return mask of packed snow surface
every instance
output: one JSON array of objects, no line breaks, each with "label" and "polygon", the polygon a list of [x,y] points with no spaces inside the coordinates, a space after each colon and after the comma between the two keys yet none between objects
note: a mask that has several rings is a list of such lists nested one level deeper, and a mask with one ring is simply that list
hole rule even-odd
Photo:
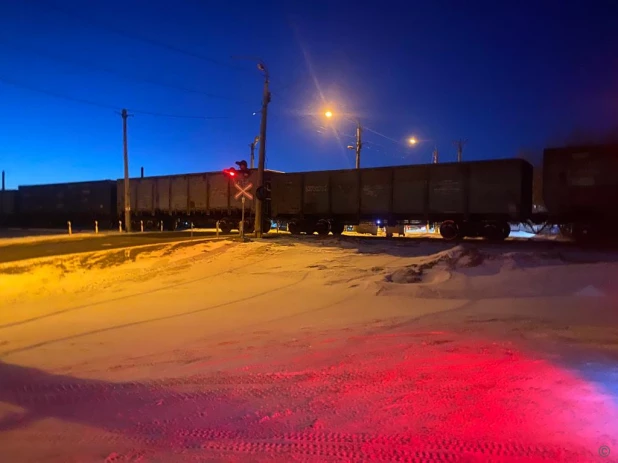
[{"label": "packed snow surface", "polygon": [[573,462],[618,461],[618,263],[615,255],[508,244],[494,247],[476,243],[456,246],[438,240],[389,242],[356,238],[299,239],[282,236],[258,242],[177,243],[155,247],[94,253],[0,265],[0,461],[15,462],[267,462],[395,461],[426,462]]}]

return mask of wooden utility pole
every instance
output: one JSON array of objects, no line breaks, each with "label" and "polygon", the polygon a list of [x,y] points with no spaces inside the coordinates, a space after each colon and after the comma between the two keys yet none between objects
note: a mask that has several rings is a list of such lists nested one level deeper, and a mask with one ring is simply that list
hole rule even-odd
[{"label": "wooden utility pole", "polygon": [[[266,140],[267,118],[267,108],[271,98],[271,94],[269,90],[269,74],[264,62],[259,62],[258,69],[264,73],[264,83],[261,116],[260,132],[259,139],[259,153],[258,164],[257,189],[264,190],[264,178],[265,158]],[[261,239],[263,230],[263,200],[256,196],[255,211],[255,223],[254,228],[256,237]]]},{"label": "wooden utility pole", "polygon": [[360,169],[360,160],[362,145],[362,128],[359,120],[357,124],[356,135],[356,161],[355,166],[356,164],[356,169]]},{"label": "wooden utility pole", "polygon": [[126,232],[131,232],[131,213],[130,190],[129,168],[128,153],[127,119],[130,116],[125,108],[121,113],[123,121],[123,140],[124,162],[124,201],[125,209],[124,214],[125,228]]},{"label": "wooden utility pole", "polygon": [[457,162],[462,162],[462,157],[463,147],[467,142],[467,140],[461,140],[461,139],[453,142],[453,143],[457,149]]}]

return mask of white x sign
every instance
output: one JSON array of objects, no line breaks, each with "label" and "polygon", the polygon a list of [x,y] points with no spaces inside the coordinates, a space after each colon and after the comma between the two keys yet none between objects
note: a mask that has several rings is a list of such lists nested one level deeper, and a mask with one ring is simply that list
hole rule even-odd
[{"label": "white x sign", "polygon": [[234,195],[235,199],[239,199],[242,195],[243,196],[250,200],[253,200],[253,196],[249,191],[253,186],[251,182],[244,186],[244,187],[237,183],[234,184],[238,192]]}]

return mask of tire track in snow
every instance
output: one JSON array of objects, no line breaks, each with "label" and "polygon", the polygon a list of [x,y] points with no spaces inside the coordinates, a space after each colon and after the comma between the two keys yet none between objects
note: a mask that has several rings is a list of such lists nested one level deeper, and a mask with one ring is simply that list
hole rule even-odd
[{"label": "tire track in snow", "polygon": [[[160,452],[174,452],[200,449],[200,458],[212,458],[216,461],[224,454],[235,454],[268,457],[276,461],[289,461],[283,458],[307,458],[316,457],[348,461],[412,462],[427,463],[458,462],[556,462],[572,462],[591,461],[594,453],[586,451],[570,451],[555,445],[531,445],[520,442],[502,442],[480,441],[470,442],[452,438],[434,439],[419,436],[415,438],[405,435],[381,435],[342,433],[298,432],[256,437],[244,432],[228,431],[213,429],[191,428],[175,430],[168,440],[162,442],[155,427],[140,426],[140,437],[132,436],[128,438],[145,449],[153,456],[162,456]],[[76,444],[100,444],[115,445],[128,439],[120,434],[87,432],[76,436],[60,432],[34,432],[30,435],[40,441],[56,442],[66,440]]]},{"label": "tire track in snow", "polygon": [[[143,382],[111,383],[93,380],[39,381],[21,367],[9,366],[1,371],[0,400],[30,409],[35,420],[50,417],[87,426],[83,433],[57,432],[45,433],[26,431],[40,441],[57,442],[59,438],[85,444],[100,442],[110,447],[133,441],[135,446],[146,448],[157,457],[169,452],[197,451],[201,458],[228,461],[236,455],[241,460],[270,457],[271,461],[314,460],[451,462],[460,461],[496,462],[535,461],[592,461],[590,453],[580,452],[570,442],[567,449],[557,445],[532,445],[522,439],[474,442],[459,438],[437,439],[411,433],[378,434],[310,431],[302,429],[296,432],[277,432],[281,423],[269,422],[262,424],[256,410],[269,411],[262,406],[275,399],[282,404],[291,401],[297,405],[287,405],[293,409],[298,408],[299,393],[304,397],[336,397],[339,393],[336,389],[342,385],[369,394],[375,407],[381,403],[380,396],[396,396],[416,388],[414,402],[420,410],[430,410],[426,403],[439,397],[452,398],[463,389],[461,382],[470,372],[453,377],[452,368],[439,368],[443,375],[424,382],[424,372],[418,369],[398,373],[385,384],[384,370],[349,371],[343,366],[309,371],[260,374],[228,374],[200,375]],[[326,416],[327,408],[306,406],[302,414]],[[513,374],[528,374],[514,365],[507,371],[509,380],[518,379]],[[506,377],[491,380],[491,388],[504,389]],[[494,362],[501,363],[505,360],[491,358],[475,366],[480,370]],[[349,367],[357,363],[354,356],[345,363]],[[436,373],[435,365],[423,364],[427,369]],[[382,359],[376,357],[371,364],[380,364]],[[330,409],[346,409],[331,403]],[[446,386],[436,391],[436,383]],[[488,384],[478,383],[478,388],[483,389]],[[474,387],[463,392],[475,393]],[[255,398],[268,400],[261,404]],[[390,366],[385,371],[395,373]],[[231,426],[243,428],[237,432]]]},{"label": "tire track in snow", "polygon": [[194,279],[184,281],[163,286],[157,288],[117,297],[72,307],[19,321],[0,325],[0,330],[30,323],[67,313],[98,306],[121,301],[142,296],[180,287],[220,276],[262,263],[261,259],[256,261],[239,266],[220,272],[207,275]]},{"label": "tire track in snow", "polygon": [[[243,302],[249,301],[255,298],[262,297],[297,285],[303,282],[309,276],[307,271],[301,278],[291,283],[266,291],[230,301],[190,311],[154,318],[137,321],[103,328],[60,338],[44,341],[27,346],[9,350],[0,353],[0,359],[12,354],[30,350],[56,343],[88,336],[124,328],[132,327],[154,322],[163,321],[190,315],[216,309]],[[188,282],[184,282],[171,287],[188,284]],[[205,279],[201,278],[190,282],[191,283]],[[67,309],[65,312],[69,310],[78,310],[77,309]],[[85,308],[90,306],[84,306],[79,308]],[[151,291],[152,293],[160,289]],[[146,292],[139,295],[147,294]]]}]

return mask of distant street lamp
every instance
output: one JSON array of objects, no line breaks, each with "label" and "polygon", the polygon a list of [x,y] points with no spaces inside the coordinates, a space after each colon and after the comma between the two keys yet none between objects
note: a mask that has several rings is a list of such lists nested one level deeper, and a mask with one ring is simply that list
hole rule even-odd
[{"label": "distant street lamp", "polygon": [[408,141],[410,145],[414,145],[417,144],[417,139],[415,137],[411,137]]}]

